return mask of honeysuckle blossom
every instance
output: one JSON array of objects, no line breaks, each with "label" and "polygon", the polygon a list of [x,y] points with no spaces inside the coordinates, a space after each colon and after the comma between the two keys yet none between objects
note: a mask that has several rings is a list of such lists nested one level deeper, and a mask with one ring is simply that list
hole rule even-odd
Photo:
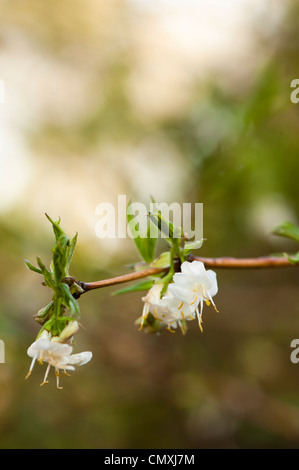
[{"label": "honeysuckle blossom", "polygon": [[140,330],[142,328],[145,320],[150,312],[153,315],[155,319],[166,325],[168,330],[173,331],[171,327],[175,328],[179,325],[180,326],[182,320],[192,320],[196,317],[187,304],[174,297],[168,290],[161,299],[161,292],[164,284],[155,284],[148,292],[146,296],[142,298],[144,305],[141,320]]},{"label": "honeysuckle blossom", "polygon": [[[173,274],[173,283],[169,284],[168,289],[173,296],[181,301],[181,305],[178,310],[184,309],[183,308],[186,303],[192,312],[196,314],[200,328],[202,321],[203,302],[205,301],[207,305],[212,304],[217,312],[218,311],[212,298],[217,294],[218,290],[216,275],[214,271],[210,270],[206,271],[204,264],[199,261],[190,262],[186,261],[181,264],[181,272]],[[199,309],[199,303],[200,305],[200,312]]]},{"label": "honeysuckle blossom", "polygon": [[88,351],[76,354],[72,354],[73,347],[70,344],[63,342],[65,336],[67,337],[70,331],[67,331],[67,335],[62,335],[62,338],[56,336],[52,337],[48,331],[44,330],[33,344],[28,348],[27,353],[29,357],[32,357],[32,361],[26,379],[31,375],[36,359],[41,365],[44,362],[48,363],[43,381],[40,386],[42,386],[49,382],[47,380],[51,366],[55,368],[55,371],[57,383],[57,388],[62,389],[59,385],[60,369],[67,375],[67,370],[75,370],[74,365],[83,365],[90,361],[92,357],[92,353]]}]

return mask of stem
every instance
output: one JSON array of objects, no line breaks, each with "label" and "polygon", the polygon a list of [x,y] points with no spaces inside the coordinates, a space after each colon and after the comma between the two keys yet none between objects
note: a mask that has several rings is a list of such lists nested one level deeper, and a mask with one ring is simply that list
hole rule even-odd
[{"label": "stem", "polygon": [[[277,267],[290,267],[299,266],[299,263],[291,263],[287,257],[278,257],[268,256],[253,258],[234,258],[230,257],[214,258],[208,258],[196,256],[190,254],[187,260],[191,262],[195,260],[203,262],[206,268],[212,268],[255,269]],[[163,273],[167,274],[170,268],[150,268],[145,270],[132,273],[108,279],[92,282],[81,282],[72,277],[68,277],[63,280],[66,284],[71,285],[75,282],[83,289],[83,293],[96,289],[115,285],[128,282]],[[77,298],[82,294],[78,294],[76,298]]]},{"label": "stem", "polygon": [[[92,282],[79,282],[79,284],[85,292],[95,289],[119,284],[136,280],[168,271],[164,268],[150,268],[145,270],[124,275],[108,279]],[[74,281],[78,283],[78,281]]]},{"label": "stem", "polygon": [[214,258],[207,258],[190,255],[189,254],[188,261],[198,260],[204,262],[205,267],[220,268],[228,268],[249,269],[277,267],[287,267],[298,266],[298,263],[291,263],[288,258],[284,257],[280,257],[268,256],[253,258],[234,258],[230,257]]}]

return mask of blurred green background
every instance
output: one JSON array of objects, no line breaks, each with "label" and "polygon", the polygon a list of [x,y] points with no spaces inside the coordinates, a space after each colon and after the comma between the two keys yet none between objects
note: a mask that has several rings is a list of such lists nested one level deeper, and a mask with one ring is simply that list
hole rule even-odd
[{"label": "blurred green background", "polygon": [[100,240],[95,233],[97,205],[102,202],[117,203],[117,195],[124,194],[136,201],[147,202],[152,194],[158,202],[203,202],[205,246],[197,253],[206,256],[259,256],[297,248],[292,243],[271,235],[271,230],[283,220],[299,221],[299,136],[299,106],[290,101],[291,81],[299,77],[299,8],[295,1],[216,1],[82,0],[42,2],[38,0],[2,0],[0,12],[0,78],[5,84],[6,104],[0,104],[0,280],[0,337],[5,343],[6,363],[0,365],[0,448],[291,448],[299,445],[299,366],[290,362],[290,340],[299,337],[299,274],[297,268],[242,271],[218,270],[219,292],[215,300],[220,313],[205,307],[203,335],[193,321],[186,336],[163,331],[160,335],[146,335],[133,324],[142,311],[141,294],[112,297],[113,288],[91,292],[80,298],[83,328],[77,336],[74,351],[92,350],[93,361],[61,380],[63,391],[57,391],[53,370],[47,387],[39,388],[45,369],[37,364],[29,380],[24,380],[31,361],[25,352],[39,331],[32,315],[48,302],[50,293],[41,285],[39,276],[27,270],[23,260],[40,256],[47,265],[50,261],[53,236],[44,212],[62,220],[62,226],[70,236],[80,233],[71,273],[83,282],[102,279],[129,272],[125,266],[140,259],[131,239]]}]

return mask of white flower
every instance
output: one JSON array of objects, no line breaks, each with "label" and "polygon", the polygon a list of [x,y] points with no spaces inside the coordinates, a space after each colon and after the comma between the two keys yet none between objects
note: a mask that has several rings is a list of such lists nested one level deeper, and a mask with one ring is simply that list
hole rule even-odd
[{"label": "white flower", "polygon": [[173,297],[173,295],[167,290],[166,295],[161,298],[161,292],[164,284],[155,284],[148,292],[146,296],[142,298],[144,305],[143,311],[142,313],[140,329],[142,329],[145,320],[150,312],[153,315],[155,319],[166,325],[169,331],[173,331],[170,327],[176,328],[178,325],[181,326],[181,320],[194,320],[194,314],[189,307],[189,305]]},{"label": "white flower", "polygon": [[[206,271],[204,264],[199,261],[190,262],[186,261],[181,265],[181,273],[176,273],[173,277],[173,283],[169,284],[168,289],[172,295],[182,303],[179,310],[183,308],[186,303],[192,312],[195,312],[198,320],[199,325],[201,328],[202,318],[203,303],[204,301],[208,304],[212,303],[216,311],[218,311],[212,298],[217,294],[218,290],[216,275],[214,271],[210,270]],[[200,303],[200,313],[198,308]]]},{"label": "white flower", "polygon": [[88,351],[76,354],[72,354],[73,347],[68,344],[59,342],[59,337],[51,337],[51,335],[48,331],[44,330],[36,341],[28,348],[27,352],[28,356],[33,358],[31,364],[28,374],[27,373],[26,380],[31,374],[36,361],[36,360],[41,364],[44,362],[48,363],[44,379],[40,386],[48,383],[47,379],[51,365],[55,368],[55,372],[57,379],[57,388],[63,388],[59,386],[59,379],[60,375],[58,371],[62,370],[67,376],[66,370],[75,370],[74,365],[82,365],[90,361],[92,357],[92,353]]}]

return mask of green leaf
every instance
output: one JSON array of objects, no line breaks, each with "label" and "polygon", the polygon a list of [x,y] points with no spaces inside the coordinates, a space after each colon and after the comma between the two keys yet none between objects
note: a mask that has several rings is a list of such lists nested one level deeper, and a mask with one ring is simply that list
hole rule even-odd
[{"label": "green leaf", "polygon": [[296,225],[291,222],[285,221],[287,222],[284,222],[273,230],[273,234],[284,237],[292,239],[299,243],[299,229]]},{"label": "green leaf", "polygon": [[[128,225],[132,235],[134,234],[133,239],[140,254],[144,260],[148,263],[152,262],[154,258],[155,249],[157,238],[153,233],[150,220],[147,221],[147,229],[146,233],[142,233],[141,232],[140,224],[136,220],[135,214],[132,212],[131,203],[130,201],[127,208],[127,217]],[[135,235],[141,233],[141,237],[140,235]]]},{"label": "green leaf", "polygon": [[[36,339],[38,339],[43,331],[46,330],[52,332],[52,326],[54,322],[53,318],[50,318],[42,327],[38,333]],[[54,335],[54,331],[52,334]]]},{"label": "green leaf", "polygon": [[68,248],[67,259],[67,271],[69,267],[73,256],[77,241],[78,235],[78,233],[76,233],[76,234],[71,241]]},{"label": "green leaf", "polygon": [[[41,330],[47,329],[53,335],[59,335],[71,317],[79,317],[80,313],[79,306],[75,298],[82,292],[82,288],[78,284],[74,284],[70,287],[63,282],[64,278],[69,276],[68,271],[77,241],[77,233],[71,241],[59,225],[60,221],[54,222],[47,214],[47,217],[52,225],[55,237],[55,244],[52,250],[52,260],[50,264],[50,270],[47,269],[39,257],[37,259],[38,267],[33,266],[28,260],[25,260],[26,266],[30,269],[44,276],[45,284],[54,291],[52,301],[45,308],[40,310],[34,317],[43,326]],[[70,317],[63,316],[66,308],[70,309]]]},{"label": "green leaf", "polygon": [[111,295],[120,295],[137,291],[145,291],[150,289],[153,285],[154,281],[152,280],[147,280],[145,281],[141,281],[140,283],[127,287],[118,290],[112,293],[114,294]]},{"label": "green leaf", "polygon": [[56,239],[57,240],[58,240],[60,236],[65,236],[65,234],[63,230],[62,229],[59,224],[60,224],[60,218],[57,222],[53,221],[51,217],[46,213],[47,214],[45,214],[49,221],[51,222],[52,226]]},{"label": "green leaf", "polygon": [[170,266],[171,262],[171,256],[169,251],[165,252],[163,252],[158,258],[151,263],[151,267],[158,268],[166,268]]},{"label": "green leaf", "polygon": [[61,282],[64,277],[67,277],[68,273],[68,254],[70,243],[69,238],[64,235],[58,238],[58,240],[56,244],[52,250],[53,254],[53,262],[54,272],[55,278],[57,283]]},{"label": "green leaf", "polygon": [[52,289],[54,290],[56,289],[56,285],[54,280],[53,278],[53,274],[48,270],[47,270],[45,266],[42,262],[40,258],[37,258],[38,264],[41,270],[45,280],[46,285]]},{"label": "green leaf", "polygon": [[171,221],[167,219],[163,216],[162,215],[160,211],[156,212],[154,212],[150,213],[150,218],[155,225],[157,226],[160,231],[160,232],[164,234],[166,239],[172,242],[173,239],[178,239],[182,238],[184,234],[183,231],[182,227],[178,227],[174,225]]},{"label": "green leaf", "polygon": [[25,263],[26,265],[30,270],[40,274],[43,274],[41,269],[37,267],[36,267],[33,265],[27,260],[25,260]]},{"label": "green leaf", "polygon": [[47,306],[43,308],[33,316],[35,320],[39,323],[43,324],[44,323],[50,318],[53,313],[54,309],[54,301],[52,300]]},{"label": "green leaf", "polygon": [[67,307],[70,309],[71,313],[73,316],[80,315],[80,311],[79,306],[77,302],[72,295],[69,288],[65,283],[61,283],[60,287],[62,288],[64,295],[64,301]]},{"label": "green leaf", "polygon": [[186,242],[184,246],[184,255],[188,254],[192,251],[201,248],[205,239],[203,238],[200,240],[190,242]]},{"label": "green leaf", "polygon": [[298,252],[293,256],[292,257],[287,254],[284,255],[287,257],[291,264],[297,264],[299,261],[299,252]]},{"label": "green leaf", "polygon": [[137,262],[126,265],[125,264],[125,268],[130,269],[132,269],[136,271],[141,271],[148,268],[149,266],[149,264],[143,261],[139,261]]}]

